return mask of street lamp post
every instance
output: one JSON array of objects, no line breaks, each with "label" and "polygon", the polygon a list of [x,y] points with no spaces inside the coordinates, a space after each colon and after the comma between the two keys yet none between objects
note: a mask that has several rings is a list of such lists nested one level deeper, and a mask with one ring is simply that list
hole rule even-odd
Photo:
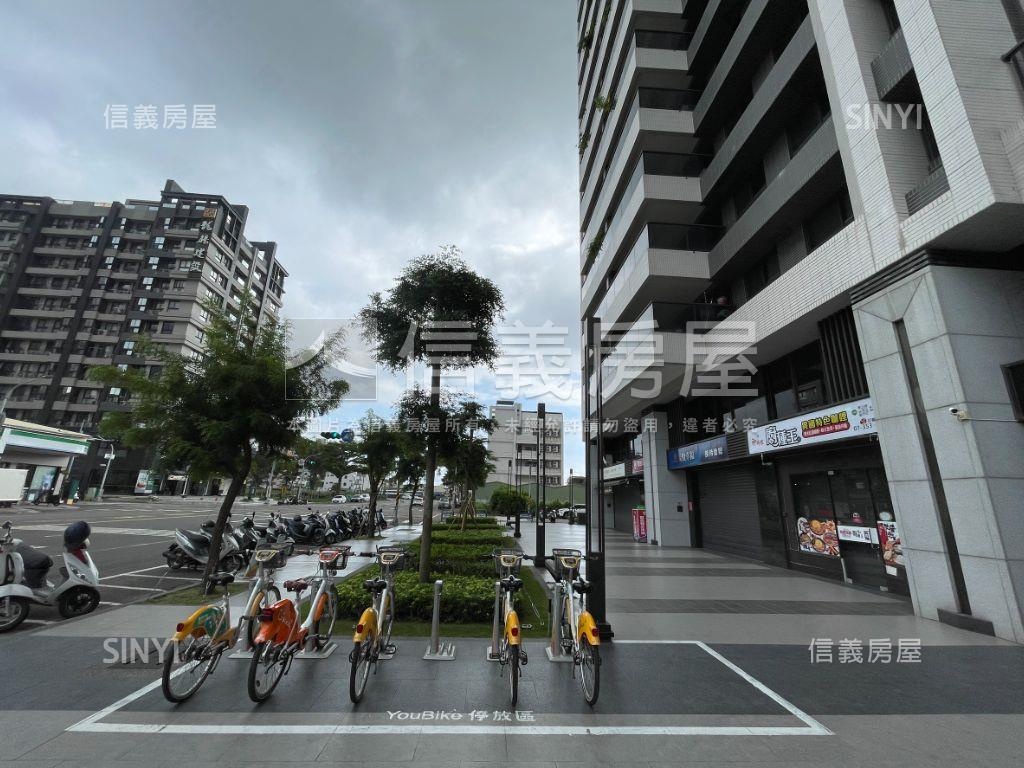
[{"label": "street lamp post", "polygon": [[101,484],[98,491],[96,499],[98,501],[102,501],[104,490],[110,467],[115,457],[113,443],[111,443],[107,454],[105,454],[104,458],[106,462],[103,475],[101,480]]},{"label": "street lamp post", "polygon": [[569,503],[568,521],[570,525],[574,524],[573,489],[573,469],[569,468],[569,485],[570,505]]},{"label": "street lamp post", "polygon": [[515,538],[521,538],[521,500],[519,495],[520,491],[520,475],[522,463],[521,454],[522,444],[518,442],[516,444],[516,489],[517,493],[516,500],[515,526],[514,533]]},{"label": "street lamp post", "polygon": [[536,550],[534,560],[534,566],[542,566],[544,562],[545,540],[546,475],[545,457],[546,449],[546,411],[544,403],[538,403],[537,410],[536,433],[537,463],[536,525]]}]

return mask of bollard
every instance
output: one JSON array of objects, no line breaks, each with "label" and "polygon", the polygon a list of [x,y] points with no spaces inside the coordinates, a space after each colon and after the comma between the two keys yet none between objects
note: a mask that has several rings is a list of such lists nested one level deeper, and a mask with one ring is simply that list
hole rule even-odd
[{"label": "bollard", "polygon": [[497,661],[500,659],[499,638],[499,619],[501,607],[501,586],[500,581],[495,581],[495,597],[491,641],[486,658],[489,661]]},{"label": "bollard", "polygon": [[560,632],[564,599],[564,592],[562,582],[556,582],[552,590],[551,631],[549,645],[546,649],[546,655],[551,662],[572,662],[572,657],[564,653],[561,646]]},{"label": "bollard", "polygon": [[443,580],[436,580],[434,586],[434,596],[430,643],[423,657],[424,660],[455,660],[454,642],[443,645],[440,643],[439,632],[440,600],[443,584]]}]

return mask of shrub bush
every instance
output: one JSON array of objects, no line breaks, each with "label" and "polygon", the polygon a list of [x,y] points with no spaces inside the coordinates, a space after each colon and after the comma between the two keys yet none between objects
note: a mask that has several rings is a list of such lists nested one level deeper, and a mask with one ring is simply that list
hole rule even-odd
[{"label": "shrub bush", "polygon": [[[494,581],[493,577],[438,574],[445,582],[441,598],[441,621],[455,623],[486,622],[491,620],[494,598]],[[433,583],[421,584],[415,571],[408,570],[395,574],[396,621],[428,621],[432,620],[433,598]],[[363,589],[362,584],[365,579],[379,575],[379,568],[372,567],[341,583],[338,588],[338,618],[356,620],[370,603],[370,593]]]},{"label": "shrub bush", "polygon": [[432,546],[440,544],[469,545],[490,545],[494,547],[512,545],[503,531],[495,526],[491,526],[480,528],[468,528],[464,531],[460,530],[458,526],[448,526],[444,528],[439,527],[433,531],[431,539]]}]

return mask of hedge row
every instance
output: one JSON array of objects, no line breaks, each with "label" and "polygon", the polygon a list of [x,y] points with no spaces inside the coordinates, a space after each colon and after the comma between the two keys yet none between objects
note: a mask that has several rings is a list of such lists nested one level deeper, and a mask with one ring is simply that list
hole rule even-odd
[{"label": "hedge row", "polygon": [[[494,577],[438,574],[445,581],[441,599],[441,622],[451,623],[484,622],[491,620],[494,600]],[[415,571],[407,570],[395,575],[395,587],[396,605],[395,617],[397,621],[428,621],[432,620],[433,600],[433,583],[421,584]],[[357,620],[370,601],[370,593],[362,588],[363,580],[379,575],[379,569],[375,566],[343,582],[337,587],[339,618]]]},{"label": "hedge row", "polygon": [[441,528],[440,526],[432,532],[431,541],[433,545],[442,544],[465,545],[489,545],[493,547],[508,546],[509,542],[507,535],[500,529],[494,526],[483,528],[474,528],[463,531],[454,526]]}]

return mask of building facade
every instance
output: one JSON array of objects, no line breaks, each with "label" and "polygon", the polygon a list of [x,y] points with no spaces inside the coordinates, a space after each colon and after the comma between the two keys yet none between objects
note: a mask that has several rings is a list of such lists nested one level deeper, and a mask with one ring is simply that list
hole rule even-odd
[{"label": "building facade", "polygon": [[[511,400],[499,400],[490,409],[490,417],[497,422],[497,429],[488,437],[488,444],[494,469],[487,479],[488,483],[500,482],[518,487],[537,484],[539,477],[542,484],[559,487],[563,482],[563,417],[561,413],[545,411],[543,423],[539,424],[537,411],[523,411],[521,404]],[[538,467],[538,433],[544,431],[541,447],[544,454],[543,463]]]},{"label": "building facade", "polygon": [[[286,272],[277,260],[274,242],[251,242],[243,235],[249,210],[218,195],[187,192],[170,179],[157,199],[119,202],[83,202],[0,194],[0,390],[7,395],[6,416],[101,437],[97,428],[105,411],[126,408],[126,393],[101,387],[87,378],[89,367],[113,364],[158,372],[153,360],[140,359],[137,348],[142,335],[174,352],[197,355],[203,348],[207,317],[203,304],[211,299],[240,317],[242,296],[248,293],[259,321],[280,314]],[[107,492],[133,492],[140,470],[154,467],[159,459],[151,452],[117,450],[106,481]],[[85,490],[99,485],[108,443],[98,439],[88,455],[76,461],[70,477]]]},{"label": "building facade", "polygon": [[592,509],[602,508],[604,525],[630,531],[635,507],[645,509],[649,537],[662,544],[701,546],[909,596],[918,615],[1024,642],[1024,426],[1020,399],[1024,381],[1024,67],[1024,14],[1017,0],[969,3],[946,0],[583,0],[579,4],[580,262],[585,414],[620,424],[627,420],[647,427],[591,432],[587,444]]}]

